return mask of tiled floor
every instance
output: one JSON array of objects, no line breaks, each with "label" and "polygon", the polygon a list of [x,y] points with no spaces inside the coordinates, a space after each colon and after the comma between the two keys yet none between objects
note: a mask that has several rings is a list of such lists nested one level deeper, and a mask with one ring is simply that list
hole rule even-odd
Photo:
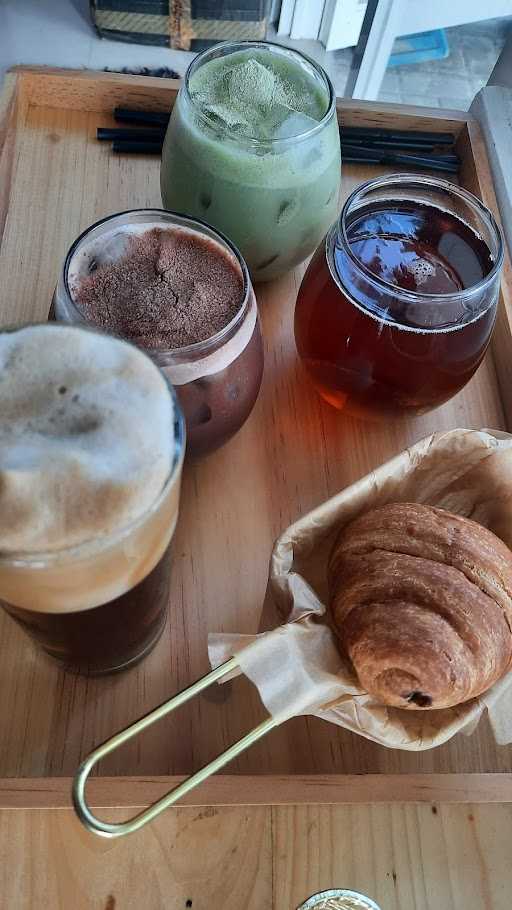
[{"label": "tiled floor", "polygon": [[[512,16],[505,18],[491,20],[445,29],[450,51],[448,58],[425,63],[388,68],[384,77],[378,100],[396,103],[405,103],[467,110],[478,91],[486,84],[507,37],[512,30]],[[349,49],[325,54],[323,63],[333,80],[338,95],[343,95],[346,81],[350,69],[353,51]]]},{"label": "tiled floor", "polygon": [[505,42],[505,38],[512,28],[512,16],[506,19],[490,20],[479,23],[452,28],[446,30],[450,53],[447,58],[422,64],[387,68],[378,100],[464,109],[468,108],[475,95],[487,81]]},{"label": "tiled floor", "polygon": [[[100,40],[91,25],[88,0],[0,0],[0,82],[6,69],[17,63],[45,64],[73,68],[87,67],[94,69],[131,67],[171,67],[182,75],[193,55],[167,49]],[[390,68],[385,75],[378,100],[385,101],[466,109],[479,89],[486,83],[504,43],[508,31],[512,29],[512,15],[506,19],[489,20],[476,24],[461,26],[446,30],[451,53],[448,58],[424,64]],[[296,44],[321,62],[329,72],[339,95],[343,94],[352,58],[352,49],[327,53],[316,41],[286,42],[282,43]]]}]

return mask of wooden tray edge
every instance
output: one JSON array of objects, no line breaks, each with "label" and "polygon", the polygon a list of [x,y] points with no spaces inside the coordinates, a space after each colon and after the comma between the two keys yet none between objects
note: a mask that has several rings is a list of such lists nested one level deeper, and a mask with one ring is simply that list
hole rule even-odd
[{"label": "wooden tray edge", "polygon": [[[504,412],[507,430],[511,430],[512,424],[512,269],[510,254],[505,241],[505,250],[500,298],[495,329],[491,344],[499,390]],[[500,224],[500,214],[494,188],[494,184],[485,141],[479,123],[472,118],[461,131],[457,143],[457,149],[461,158],[461,184],[480,198],[493,213],[496,219]]]},{"label": "wooden tray edge", "polygon": [[[224,805],[346,804],[392,802],[503,803],[512,802],[512,773],[474,773],[454,774],[434,774],[388,775],[384,774],[279,776],[275,775],[218,775],[211,778],[200,788],[183,799],[180,806]],[[154,777],[93,777],[88,784],[88,799],[91,806],[97,808],[140,808],[153,802],[185,778],[176,776]],[[12,778],[0,780],[0,809],[55,808],[71,808],[71,778]]]},{"label": "wooden tray edge", "polygon": [[26,103],[34,105],[85,111],[111,113],[116,105],[147,110],[169,111],[179,90],[180,80],[146,76],[138,76],[89,70],[76,70],[31,66],[16,66],[7,71],[18,80],[19,89]]},{"label": "wooden tray edge", "polygon": [[[184,802],[189,805],[221,805],[299,803],[341,803],[442,800],[449,802],[512,802],[512,773],[485,773],[398,775],[223,776],[214,778],[199,790],[200,803],[192,795]],[[3,191],[8,191],[10,181],[2,176],[14,153],[11,141],[29,103],[72,108],[82,95],[64,86],[71,77],[80,81],[85,100],[94,85],[104,85],[105,106],[82,109],[111,111],[114,99],[140,106],[162,110],[162,97],[175,97],[179,82],[171,80],[84,71],[56,70],[38,67],[17,67],[7,75],[0,103],[0,241],[2,234]],[[427,126],[430,117],[436,118],[438,130],[450,128],[446,115],[454,115],[460,142],[466,142],[464,184],[473,190],[497,213],[497,207],[485,144],[476,121],[464,112],[431,111],[427,108],[390,105],[341,99],[337,104],[338,114],[353,113],[352,123],[378,123],[390,113],[398,117],[394,125],[412,128],[412,117],[418,118],[418,125]],[[178,777],[127,777],[123,778],[94,778],[90,785],[91,804],[98,806],[145,806],[184,778]],[[0,780],[0,808],[53,808],[70,806],[70,778],[41,778]],[[512,270],[507,255],[503,315],[505,330],[498,329],[493,347],[500,389],[510,429],[512,410],[512,381],[508,381],[507,372],[512,372],[512,358],[504,353],[511,350]],[[45,79],[52,79],[56,101],[43,100]],[[158,99],[151,105],[148,100],[151,92],[154,96],[158,88]],[[362,119],[358,121],[358,107],[363,111]],[[380,118],[367,120],[377,113]],[[127,95],[130,84],[133,90]]]},{"label": "wooden tray edge", "polygon": [[[7,73],[17,79],[28,103],[64,108],[72,108],[84,110],[111,112],[115,103],[154,110],[168,110],[181,85],[181,80],[96,71],[22,65],[12,67]],[[336,104],[338,115],[349,115],[351,124],[366,125],[379,125],[383,119],[389,119],[393,125],[411,129],[415,126],[436,131],[452,131],[457,134],[473,116],[464,111],[338,98]]]}]

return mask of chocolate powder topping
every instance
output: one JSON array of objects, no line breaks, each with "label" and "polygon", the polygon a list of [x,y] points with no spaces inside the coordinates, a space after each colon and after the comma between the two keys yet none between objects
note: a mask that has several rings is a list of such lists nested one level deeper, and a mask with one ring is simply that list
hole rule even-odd
[{"label": "chocolate powder topping", "polygon": [[208,339],[227,325],[240,309],[243,296],[243,281],[241,272],[219,245],[208,239],[182,230],[153,228],[144,233],[129,235],[125,254],[116,261],[101,265],[87,276],[80,279],[72,290],[74,301],[88,321],[123,337],[143,348],[174,349]]}]

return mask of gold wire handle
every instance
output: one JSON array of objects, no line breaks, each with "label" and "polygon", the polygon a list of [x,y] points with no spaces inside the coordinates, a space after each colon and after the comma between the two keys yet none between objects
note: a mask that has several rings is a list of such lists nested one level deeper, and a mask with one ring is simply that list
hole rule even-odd
[{"label": "gold wire handle", "polygon": [[72,794],[74,807],[81,822],[90,832],[108,838],[120,837],[138,830],[240,754],[275,727],[282,723],[283,718],[270,717],[259,725],[201,769],[170,791],[160,799],[132,818],[122,823],[111,823],[103,821],[94,816],[86,802],[85,793],[86,782],[93,767],[103,758],[156,722],[235,669],[239,666],[237,658],[232,658],[203,677],[146,715],[116,734],[94,750],[80,765],[73,781]]}]

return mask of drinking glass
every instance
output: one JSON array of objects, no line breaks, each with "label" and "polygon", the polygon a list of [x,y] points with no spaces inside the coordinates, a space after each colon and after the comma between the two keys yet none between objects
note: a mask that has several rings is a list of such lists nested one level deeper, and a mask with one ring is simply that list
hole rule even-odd
[{"label": "drinking glass", "polygon": [[[205,340],[179,348],[145,348],[146,353],[158,364],[174,387],[184,413],[187,432],[187,456],[195,457],[211,453],[229,440],[247,420],[257,399],[263,374],[263,347],[256,299],[245,262],[238,251],[229,240],[203,222],[160,209],[139,209],[109,216],[88,228],[71,246],[65,259],[53,298],[53,312],[57,320],[77,324],[88,324],[86,317],[73,297],[70,276],[78,270],[83,274],[123,254],[126,234],[154,229],[184,230],[213,241],[230,260],[241,275],[243,284],[239,308],[228,325]],[[121,299],[118,306],[125,306]]]},{"label": "drinking glass", "polygon": [[295,335],[298,352],[308,374],[320,394],[335,407],[363,417],[384,417],[423,413],[450,399],[469,381],[483,359],[494,327],[503,259],[503,242],[500,230],[490,211],[471,193],[444,180],[426,176],[398,175],[381,177],[362,185],[348,197],[340,216],[311,261],[300,288],[295,313]]},{"label": "drinking glass", "polygon": [[173,422],[168,428],[173,454],[171,470],[163,488],[151,506],[131,524],[77,545],[41,552],[0,553],[0,606],[53,658],[66,670],[91,675],[110,673],[133,666],[153,649],[163,631],[168,613],[171,566],[171,545],[178,517],[181,477],[185,444],[184,420],[172,386],[166,383],[173,405]]},{"label": "drinking glass", "polygon": [[[220,43],[197,56],[189,66],[173,108],[164,143],[161,168],[161,190],[165,208],[201,218],[222,232],[234,242],[247,262],[253,281],[269,280],[286,272],[312,253],[339,212],[340,164],[340,144],[333,86],[323,69],[315,62],[297,51],[268,42],[245,41]],[[191,95],[190,82],[199,69],[219,57],[236,56],[250,49],[263,64],[267,54],[285,74],[288,66],[291,80],[295,66],[325,98],[325,112],[319,121],[292,136],[262,140],[241,135],[235,126],[231,128],[204,113]]]}]

